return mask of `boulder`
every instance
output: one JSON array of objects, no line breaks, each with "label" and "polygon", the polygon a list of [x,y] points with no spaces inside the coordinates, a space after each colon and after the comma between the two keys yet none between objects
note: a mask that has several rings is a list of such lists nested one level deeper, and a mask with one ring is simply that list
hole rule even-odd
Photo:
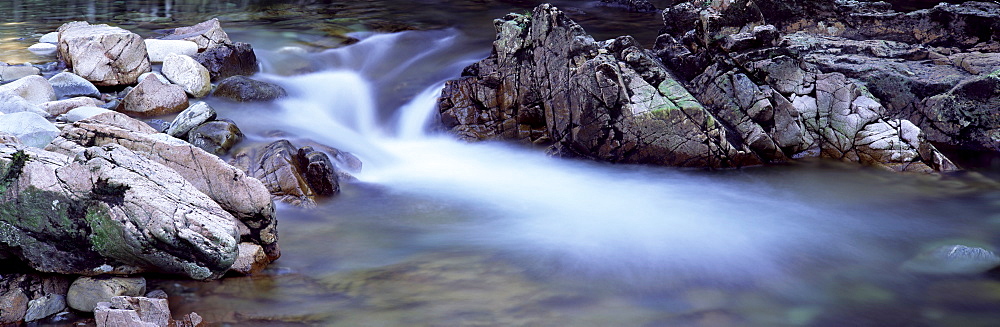
[{"label": "boulder", "polygon": [[29,322],[39,320],[61,312],[67,307],[65,296],[61,294],[48,294],[48,295],[32,300],[28,302],[27,309],[24,318],[24,322]]},{"label": "boulder", "polygon": [[0,115],[0,132],[7,133],[16,137],[25,145],[30,147],[43,148],[51,142],[61,132],[56,126],[43,117],[37,114],[29,112],[19,112],[2,115]]},{"label": "boulder", "polygon": [[277,85],[248,78],[244,76],[232,76],[219,82],[213,94],[214,96],[228,99],[239,102],[247,102],[270,101],[286,96],[287,92],[281,87]]},{"label": "boulder", "polygon": [[151,76],[156,78],[160,80],[163,84],[169,84],[171,83],[169,79],[168,79],[160,73],[158,72],[148,72],[141,75],[140,76],[138,80],[140,82],[147,77]]},{"label": "boulder", "polygon": [[167,40],[186,40],[195,42],[198,46],[198,52],[220,45],[232,43],[227,34],[222,28],[217,18],[212,19],[192,26],[178,28],[174,30],[172,34],[161,38]]},{"label": "boulder", "polygon": [[268,265],[269,261],[263,249],[259,245],[251,243],[245,242],[239,244],[239,255],[230,270],[230,271],[245,275],[250,275],[263,270]]},{"label": "boulder", "polygon": [[175,118],[168,126],[165,133],[175,137],[184,139],[191,130],[208,121],[216,118],[216,111],[205,102],[197,101],[179,114]]},{"label": "boulder", "polygon": [[226,153],[236,144],[243,140],[244,136],[235,123],[227,120],[221,120],[217,121],[211,121],[203,123],[192,129],[188,134],[187,139],[189,143],[210,153],[218,155],[222,155]]},{"label": "boulder", "polygon": [[81,120],[90,118],[94,116],[111,112],[115,111],[107,109],[101,107],[91,106],[85,106],[81,107],[75,108],[57,117],[57,121],[64,122],[75,122]]},{"label": "boulder", "polygon": [[249,76],[259,71],[258,61],[251,45],[247,43],[239,42],[229,44],[223,44],[207,49],[204,52],[191,56],[198,62],[209,70],[212,81],[218,81],[233,76],[242,75]]},{"label": "boulder", "polygon": [[305,207],[314,207],[318,197],[332,195],[339,191],[339,181],[335,170],[326,154],[313,150],[310,146],[297,149],[287,140],[280,140],[260,147],[248,147],[233,155],[232,163],[252,176],[262,181],[276,200],[298,206]]},{"label": "boulder", "polygon": [[158,116],[176,113],[180,112],[189,106],[188,98],[183,87],[172,84],[165,84],[156,78],[146,78],[124,96],[117,110],[133,115],[144,117]]},{"label": "boulder", "polygon": [[85,22],[73,22],[62,25],[59,29],[59,54],[74,73],[99,86],[109,86],[134,84],[140,74],[150,71],[150,64],[144,43],[139,35],[120,28],[106,25],[91,25]]},{"label": "boulder", "polygon": [[109,299],[109,301],[98,303],[94,312],[97,327],[147,327],[164,327],[171,326],[171,317],[167,299],[162,299],[132,296],[116,296]]},{"label": "boulder", "polygon": [[60,145],[49,149],[76,156],[82,146],[103,146],[113,144],[121,145],[151,160],[170,168],[236,218],[241,230],[248,231],[242,235],[242,241],[250,241],[262,246],[272,261],[281,255],[277,246],[277,234],[274,207],[267,189],[260,181],[248,176],[241,170],[226,163],[216,156],[179,139],[160,133],[144,123],[120,113],[113,112],[95,116],[62,128],[63,132],[57,139]]},{"label": "boulder", "polygon": [[39,75],[41,71],[37,68],[32,66],[16,65],[12,65],[0,64],[0,83],[5,83],[17,80],[24,77],[34,75]]},{"label": "boulder", "polygon": [[46,116],[58,116],[66,113],[76,108],[83,107],[98,107],[104,105],[105,103],[97,99],[90,97],[76,97],[67,99],[42,103],[37,106],[48,115]]},{"label": "boulder", "polygon": [[42,77],[37,75],[31,75],[16,80],[8,84],[0,85],[0,93],[11,93],[19,96],[31,103],[36,104],[56,100],[56,95],[52,86],[49,81]]},{"label": "boulder", "polygon": [[196,98],[202,97],[210,93],[212,89],[210,74],[207,69],[189,56],[176,54],[168,54],[163,62],[162,74],[172,82],[183,87],[184,91]]},{"label": "boulder", "polygon": [[0,275],[0,316],[0,325],[16,325],[22,322],[30,322],[44,318],[61,311],[66,307],[63,295],[67,292],[71,280],[67,276],[37,274],[5,273]]},{"label": "boulder", "polygon": [[199,48],[197,44],[191,41],[183,40],[169,40],[145,39],[144,41],[149,58],[152,63],[162,63],[166,58],[168,54],[174,54],[192,56],[198,53]]},{"label": "boulder", "polygon": [[0,148],[0,160],[5,166],[4,197],[0,207],[0,251],[16,254],[19,259],[38,271],[84,275],[141,273],[148,271],[183,275],[195,279],[206,279],[221,276],[235,260],[238,230],[233,217],[174,171],[116,144],[84,148],[72,158],[61,154],[8,144]]},{"label": "boulder", "polygon": [[11,92],[0,92],[0,114],[5,114],[21,112],[29,112],[48,117],[50,114],[44,110],[38,105],[29,102],[23,98]]},{"label": "boulder", "polygon": [[91,83],[85,79],[75,74],[68,72],[62,72],[48,79],[58,99],[64,99],[82,96],[97,98],[101,97],[100,91]]},{"label": "boulder", "polygon": [[112,277],[108,276],[90,277],[83,276],[76,279],[70,286],[66,297],[69,307],[79,311],[88,312],[93,312],[100,302],[107,302],[118,296],[140,296],[145,294],[146,282],[144,278],[140,277]]},{"label": "boulder", "polygon": [[929,140],[976,150],[983,150],[1000,152],[1000,116],[997,111],[1000,106],[1000,71],[986,75],[973,77],[962,81],[946,92],[926,98],[919,106],[918,122],[930,128],[925,128]]}]

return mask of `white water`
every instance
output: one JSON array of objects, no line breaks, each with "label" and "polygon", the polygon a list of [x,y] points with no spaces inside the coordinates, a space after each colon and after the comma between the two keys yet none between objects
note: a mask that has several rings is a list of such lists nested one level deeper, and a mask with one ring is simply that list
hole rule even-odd
[{"label": "white water", "polygon": [[885,258],[874,243],[886,238],[899,239],[902,231],[919,232],[923,227],[886,212],[868,212],[863,216],[825,199],[810,200],[810,195],[781,190],[782,182],[736,179],[658,168],[607,165],[546,157],[540,150],[493,143],[470,144],[426,132],[429,122],[435,118],[436,100],[445,79],[456,78],[461,68],[484,55],[462,50],[461,37],[453,32],[407,32],[370,37],[355,45],[315,55],[310,60],[324,63],[325,71],[290,77],[262,76],[287,88],[291,97],[278,103],[281,108],[276,120],[256,124],[282,126],[295,133],[359,155],[366,166],[357,178],[401,193],[426,196],[473,212],[464,223],[446,228],[455,242],[463,246],[485,247],[509,254],[526,265],[548,272],[595,276],[607,279],[647,284],[668,279],[709,281],[719,283],[752,279],[787,280],[796,268],[834,262],[876,262]]}]

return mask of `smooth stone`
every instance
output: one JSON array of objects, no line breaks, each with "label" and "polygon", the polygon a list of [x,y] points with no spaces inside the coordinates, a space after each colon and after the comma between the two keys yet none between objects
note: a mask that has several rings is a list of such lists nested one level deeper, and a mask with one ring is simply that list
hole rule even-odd
[{"label": "smooth stone", "polygon": [[50,43],[54,44],[58,43],[59,37],[59,32],[50,32],[45,34],[39,38],[38,42],[43,43]]},{"label": "smooth stone", "polygon": [[164,84],[171,84],[170,80],[168,79],[160,73],[158,72],[146,72],[148,73],[144,73],[139,76],[138,81],[140,82],[147,77],[152,76],[156,77],[158,79]]},{"label": "smooth stone", "polygon": [[198,44],[191,41],[183,40],[170,40],[146,39],[144,42],[151,62],[155,63],[159,63],[164,61],[168,54],[175,54],[191,56],[197,54],[199,49]]},{"label": "smooth stone", "polygon": [[113,297],[120,296],[141,296],[145,294],[146,282],[144,278],[140,277],[88,277],[84,276],[79,278],[71,284],[66,298],[68,306],[76,310],[86,312],[93,312],[99,302],[109,302]]},{"label": "smooth stone", "polygon": [[0,65],[0,83],[5,82],[17,80],[24,77],[34,75],[40,74],[40,70],[38,68],[31,66],[16,65],[12,65],[4,66]]},{"label": "smooth stone", "polygon": [[100,91],[91,83],[78,75],[68,72],[62,72],[52,77],[48,80],[54,91],[57,98],[64,99],[82,96],[97,98],[101,97]]},{"label": "smooth stone", "polygon": [[267,267],[269,260],[262,247],[256,244],[245,242],[239,244],[239,254],[230,271],[245,275],[250,275],[260,271]]},{"label": "smooth stone", "polygon": [[165,133],[178,138],[184,138],[189,131],[206,122],[216,118],[216,111],[205,102],[199,101],[193,104],[179,114],[170,124]]},{"label": "smooth stone", "polygon": [[9,92],[17,95],[34,104],[39,104],[45,102],[56,100],[56,94],[51,84],[44,77],[36,75],[30,75],[18,79],[8,84],[0,85],[0,92]]},{"label": "smooth stone", "polygon": [[73,109],[81,107],[98,107],[104,105],[105,103],[97,99],[90,97],[82,96],[67,99],[47,102],[38,105],[39,108],[50,116],[58,116],[64,114]]},{"label": "smooth stone", "polygon": [[62,122],[75,122],[84,119],[90,118],[94,116],[110,112],[116,112],[109,109],[93,106],[84,106],[75,108],[57,117],[56,120]]},{"label": "smooth stone", "polygon": [[0,132],[5,132],[15,136],[25,145],[39,148],[43,148],[59,135],[61,131],[56,126],[40,115],[29,112],[18,112],[0,116]]},{"label": "smooth stone", "polygon": [[212,88],[210,75],[207,69],[192,58],[186,55],[168,54],[163,63],[161,71],[164,76],[174,83],[183,87],[184,91],[194,97],[199,98],[211,93]]},{"label": "smooth stone", "polygon": [[28,47],[27,50],[31,52],[36,54],[45,55],[52,54],[56,52],[58,48],[55,44],[47,43],[37,43]]},{"label": "smooth stone", "polygon": [[149,117],[177,113],[187,108],[189,104],[187,96],[182,86],[171,84],[165,84],[156,78],[146,78],[140,82],[137,86],[128,92],[119,105],[118,110],[128,114],[145,117]]},{"label": "smooth stone", "polygon": [[61,57],[75,73],[99,86],[129,85],[134,84],[140,74],[150,71],[151,67],[144,43],[139,35],[121,28],[104,25],[91,25],[86,22],[69,22],[61,26],[58,30],[60,34],[58,48]]},{"label": "smooth stone", "polygon": [[0,92],[0,114],[6,114],[18,112],[32,112],[44,116],[49,114],[40,107],[40,106],[29,102],[20,96],[7,92]]},{"label": "smooth stone", "polygon": [[222,155],[228,152],[234,145],[242,140],[244,136],[236,124],[230,121],[222,120],[212,121],[200,125],[189,132],[187,139],[189,143],[210,153],[218,155]]},{"label": "smooth stone", "polygon": [[214,47],[221,44],[232,43],[227,34],[222,28],[218,18],[216,18],[194,25],[186,27],[176,28],[172,34],[161,38],[167,40],[186,40],[195,42],[198,46],[200,51]]},{"label": "smooth stone", "polygon": [[234,101],[241,102],[271,101],[286,96],[287,92],[280,86],[262,81],[254,80],[244,76],[233,76],[220,81],[213,94],[214,96],[226,98]]},{"label": "smooth stone", "polygon": [[48,317],[63,311],[66,307],[66,301],[64,295],[54,294],[48,294],[48,295],[29,301],[24,319],[25,322],[30,322]]},{"label": "smooth stone", "polygon": [[914,258],[905,262],[902,267],[903,271],[932,275],[976,274],[985,272],[1000,265],[1000,257],[991,251],[981,248],[962,245],[944,245],[925,251]]}]

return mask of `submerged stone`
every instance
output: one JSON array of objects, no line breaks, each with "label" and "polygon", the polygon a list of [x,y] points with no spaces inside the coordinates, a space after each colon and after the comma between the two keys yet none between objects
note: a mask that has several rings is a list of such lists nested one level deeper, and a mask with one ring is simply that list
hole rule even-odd
[{"label": "submerged stone", "polygon": [[903,271],[932,275],[955,275],[983,273],[1000,265],[1000,257],[991,251],[981,248],[962,245],[946,245],[931,249],[920,254],[914,258],[905,262],[902,267]]}]

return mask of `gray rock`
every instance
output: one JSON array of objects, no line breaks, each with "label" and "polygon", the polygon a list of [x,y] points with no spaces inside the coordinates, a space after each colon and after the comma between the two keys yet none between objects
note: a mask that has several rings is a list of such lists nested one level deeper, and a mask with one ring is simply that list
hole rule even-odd
[{"label": "gray rock", "polygon": [[171,318],[167,300],[154,298],[126,296],[117,296],[110,299],[110,301],[98,304],[94,312],[98,327],[119,327],[146,326],[165,327],[170,326]]},{"label": "gray rock", "polygon": [[91,83],[85,79],[75,74],[68,72],[62,72],[48,79],[58,99],[64,99],[82,96],[97,98],[101,97],[100,91]]},{"label": "gray rock", "polygon": [[318,196],[334,195],[339,189],[339,181],[334,168],[325,154],[315,151],[310,147],[296,149],[288,140],[279,140],[261,147],[248,147],[233,155],[232,163],[252,176],[262,181],[274,198],[279,201],[302,207],[315,207]]},{"label": "gray rock", "polygon": [[228,99],[239,102],[247,102],[270,101],[286,96],[287,92],[278,85],[256,80],[243,76],[232,76],[219,82],[213,94],[214,96]]},{"label": "gray rock", "polygon": [[57,32],[50,32],[45,34],[39,38],[38,42],[43,43],[49,43],[54,44],[58,43],[59,37],[59,33]]},{"label": "gray rock", "polygon": [[920,117],[925,119],[923,126],[928,126],[928,139],[935,141],[977,150],[1000,151],[1000,115],[997,115],[997,109],[1000,105],[1000,71],[986,75],[973,77],[959,83],[947,92],[927,98],[921,104],[919,108]]},{"label": "gray rock", "polygon": [[965,275],[983,273],[1000,265],[1000,257],[991,251],[977,247],[970,247],[962,245],[947,245],[934,248],[924,252],[903,264],[902,269],[909,272],[932,275]]},{"label": "gray rock", "polygon": [[76,310],[86,312],[93,312],[99,302],[109,302],[113,297],[122,296],[141,296],[145,294],[146,282],[144,278],[140,277],[91,277],[83,276],[74,281],[70,286],[66,298],[68,306]]},{"label": "gray rock", "polygon": [[189,104],[187,95],[183,87],[172,84],[165,84],[156,78],[145,78],[138,85],[126,94],[119,105],[118,110],[132,115],[143,117],[151,117],[177,113],[187,108]]},{"label": "gray rock", "polygon": [[59,53],[73,72],[98,86],[109,86],[134,84],[140,74],[150,71],[150,64],[144,43],[139,35],[120,28],[103,25],[91,25],[85,22],[73,22],[65,24],[59,28]]},{"label": "gray rock", "polygon": [[245,137],[234,122],[224,120],[207,122],[197,126],[188,133],[187,139],[191,144],[208,152],[218,155],[222,155],[228,152],[233,146],[241,141]]},{"label": "gray rock", "polygon": [[169,40],[147,39],[144,42],[151,62],[156,63],[160,63],[165,60],[168,54],[175,54],[191,56],[197,54],[199,49],[198,44],[191,41],[183,40]]},{"label": "gray rock", "polygon": [[8,84],[0,85],[0,93],[6,92],[15,94],[34,104],[39,104],[45,102],[56,100],[55,92],[49,81],[42,77],[37,75],[28,75]]},{"label": "gray rock", "polygon": [[147,119],[149,120],[145,120],[146,124],[148,125],[158,132],[163,133],[167,132],[166,131],[170,126],[170,122],[165,121],[160,119]]},{"label": "gray rock", "polygon": [[84,106],[72,109],[65,113],[57,117],[57,121],[64,122],[75,122],[81,120],[90,118],[97,115],[111,112],[115,111],[100,107],[92,106]]},{"label": "gray rock", "polygon": [[157,289],[149,292],[144,296],[148,298],[161,299],[167,299],[168,295],[165,291]]},{"label": "gray rock", "polygon": [[48,294],[48,295],[29,301],[24,319],[25,322],[29,322],[46,318],[63,311],[66,307],[66,300],[64,295],[58,294]]},{"label": "gray rock", "polygon": [[40,75],[40,71],[37,67],[18,65],[0,65],[0,83],[4,83],[20,79],[27,76],[36,75]]},{"label": "gray rock", "polygon": [[16,290],[0,294],[0,303],[4,303],[4,310],[0,311],[0,324],[16,324],[22,322],[27,310],[27,304],[29,300],[25,294],[19,290]]},{"label": "gray rock", "polygon": [[169,84],[171,83],[169,79],[168,79],[160,73],[158,72],[148,72],[141,75],[140,76],[138,80],[140,82],[147,77],[152,76],[158,79],[164,84]]},{"label": "gray rock", "polygon": [[161,38],[167,40],[186,40],[195,42],[199,47],[198,51],[202,51],[223,44],[232,43],[226,32],[222,29],[218,19],[214,18],[212,19],[192,26],[177,28],[172,34]]},{"label": "gray rock", "polygon": [[2,115],[0,115],[0,132],[4,132],[16,136],[24,145],[39,148],[43,148],[51,142],[61,131],[46,119],[37,114],[29,112],[19,112]]},{"label": "gray rock", "polygon": [[222,44],[208,49],[201,53],[191,56],[197,61],[209,70],[212,81],[218,81],[233,76],[242,75],[247,76],[252,75],[259,70],[257,58],[250,44],[241,42],[237,42],[232,44]]},{"label": "gray rock", "polygon": [[189,131],[206,122],[216,118],[216,111],[205,102],[197,101],[179,114],[169,125],[165,132],[172,136],[184,139]]},{"label": "gray rock", "polygon": [[38,105],[29,102],[23,98],[10,92],[0,92],[0,113],[5,114],[20,112],[29,112],[44,116],[49,116],[49,114]]},{"label": "gray rock", "polygon": [[210,93],[212,89],[210,74],[207,69],[189,56],[185,55],[172,54],[168,54],[164,60],[162,69],[161,70],[163,75],[172,82],[183,87],[184,91],[196,98],[202,97]]},{"label": "gray rock", "polygon": [[97,99],[90,97],[76,97],[62,100],[46,102],[38,105],[39,108],[47,114],[47,116],[58,116],[66,113],[76,108],[83,107],[98,107],[104,105],[105,103]]},{"label": "gray rock", "polygon": [[258,272],[266,268],[270,261],[264,251],[263,248],[256,244],[245,242],[239,244],[239,255],[230,270],[230,271],[245,275],[250,275]]},{"label": "gray rock", "polygon": [[58,49],[55,44],[45,43],[37,43],[30,46],[26,49],[34,54],[43,55],[47,55],[54,54]]}]

